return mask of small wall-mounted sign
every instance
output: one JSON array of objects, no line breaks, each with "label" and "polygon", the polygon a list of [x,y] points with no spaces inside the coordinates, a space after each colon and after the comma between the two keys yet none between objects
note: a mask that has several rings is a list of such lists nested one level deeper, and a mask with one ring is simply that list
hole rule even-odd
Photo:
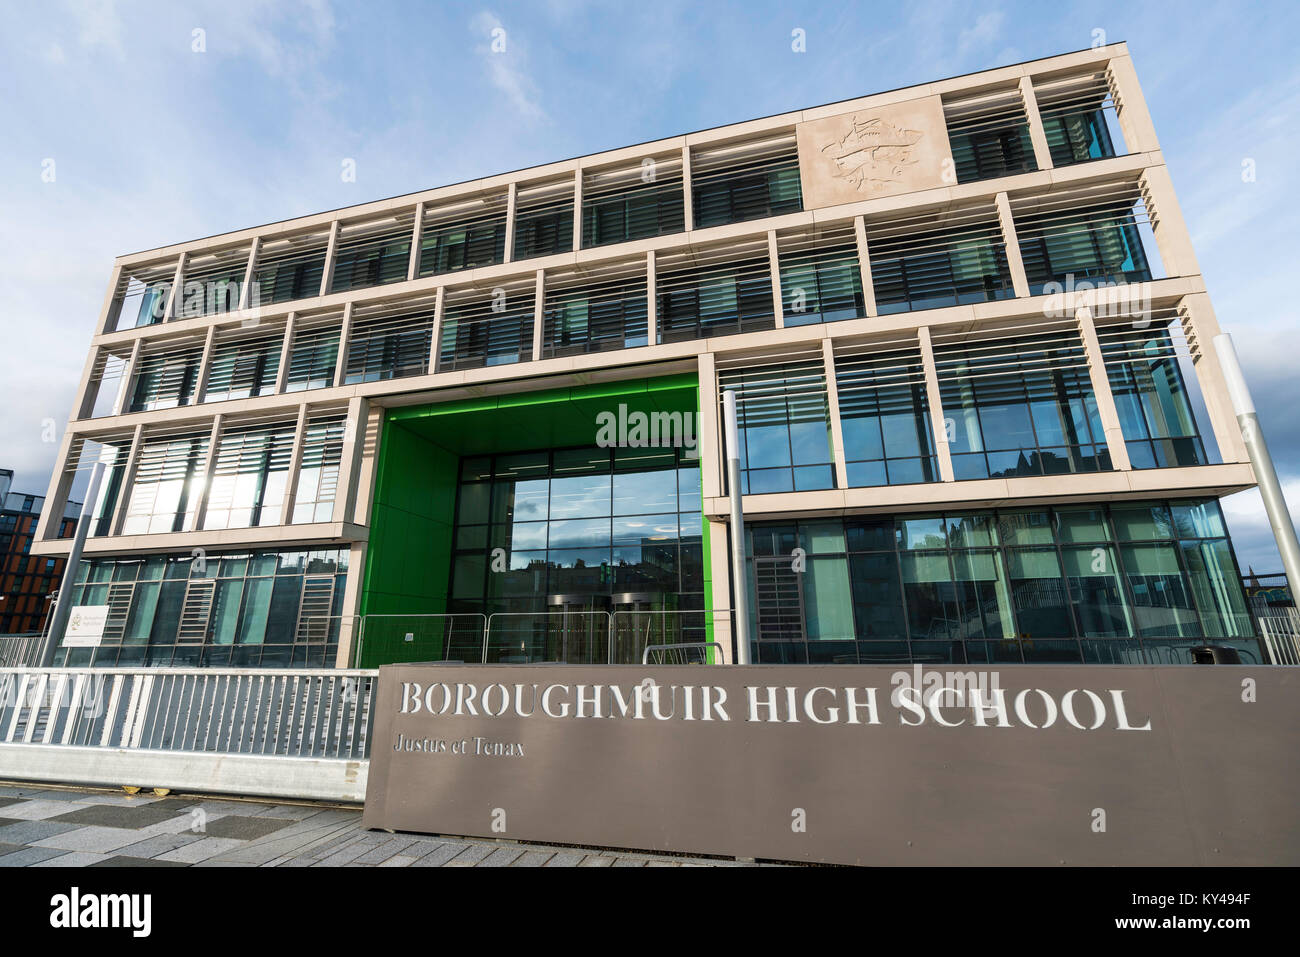
[{"label": "small wall-mounted sign", "polygon": [[62,644],[63,647],[98,647],[102,639],[109,612],[109,605],[74,606],[71,612]]}]

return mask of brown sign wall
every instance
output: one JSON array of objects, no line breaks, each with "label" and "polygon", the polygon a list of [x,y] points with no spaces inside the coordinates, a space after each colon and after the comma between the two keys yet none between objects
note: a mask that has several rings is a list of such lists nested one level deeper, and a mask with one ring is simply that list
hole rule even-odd
[{"label": "brown sign wall", "polygon": [[385,666],[380,671],[364,824],[370,828],[765,858],[879,865],[922,864],[1300,864],[1300,773],[1295,756],[1300,715],[1300,668],[1041,666],[924,672],[899,666],[793,666],[713,667],[412,665]]}]

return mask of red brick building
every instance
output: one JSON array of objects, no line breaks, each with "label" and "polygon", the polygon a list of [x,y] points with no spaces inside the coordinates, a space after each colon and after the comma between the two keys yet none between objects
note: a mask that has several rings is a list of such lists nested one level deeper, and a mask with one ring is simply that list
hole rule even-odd
[{"label": "red brick building", "polygon": [[[30,546],[44,503],[43,496],[10,491],[13,474],[11,470],[0,469],[0,634],[36,633],[43,629],[50,606],[49,595],[58,587],[66,560],[30,555]],[[59,538],[71,538],[75,532],[80,503],[69,503],[59,526]]]}]

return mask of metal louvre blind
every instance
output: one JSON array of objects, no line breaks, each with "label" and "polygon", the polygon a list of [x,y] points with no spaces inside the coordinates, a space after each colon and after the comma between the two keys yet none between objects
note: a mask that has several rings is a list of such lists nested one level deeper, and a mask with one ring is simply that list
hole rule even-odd
[{"label": "metal louvre blind", "polygon": [[555,288],[549,282],[545,291],[543,356],[548,357],[614,350],[648,344],[646,277],[642,274]]},{"label": "metal louvre blind", "polygon": [[561,182],[519,191],[517,195],[514,252],[514,259],[518,260],[571,251],[573,247],[574,203],[572,180],[566,179]]},{"label": "metal louvre blind", "polygon": [[136,582],[115,582],[108,585],[106,603],[109,609],[100,644],[120,644],[123,639],[136,586]]},{"label": "metal louvre blind", "polygon": [[1019,245],[1031,291],[1038,291],[1044,283],[1086,280],[1113,282],[1142,281],[1152,278],[1139,229],[1151,225],[1138,183],[1111,183],[1020,198],[1011,204]]},{"label": "metal louvre blind", "polygon": [[681,161],[679,157],[655,159],[626,168],[586,174],[584,178],[582,219],[583,225],[582,246],[586,248],[682,231],[684,227],[684,200]]},{"label": "metal louvre blind", "polygon": [[963,183],[1036,170],[1036,166],[1023,99],[1018,87],[944,102],[943,107],[958,182]]},{"label": "metal louvre blind", "polygon": [[995,211],[987,207],[972,207],[939,217],[933,214],[866,224],[873,288],[879,313],[884,314],[975,303],[1011,297],[1014,293],[1001,230]]},{"label": "metal louvre blind", "polygon": [[806,640],[806,618],[803,589],[803,575],[793,570],[793,562],[789,556],[756,556],[753,560],[755,584],[756,633],[758,641]]},{"label": "metal louvre blind", "polygon": [[355,318],[350,340],[344,378],[345,384],[384,380],[426,373],[431,347],[435,307],[432,303],[412,311]]},{"label": "metal louvre blind", "polygon": [[133,328],[155,324],[163,321],[166,301],[174,280],[176,266],[174,262],[156,266],[136,267],[130,272],[124,272],[114,291],[114,308],[116,315],[111,325],[114,330]]},{"label": "metal louvre blind", "polygon": [[740,144],[702,150],[693,154],[691,171],[695,227],[700,228],[800,211],[802,206],[797,147],[793,133]]},{"label": "metal louvre blind", "polygon": [[308,419],[305,429],[292,522],[299,523],[328,521],[332,516],[342,458],[346,420],[345,413]]},{"label": "metal louvre blind", "polygon": [[1106,115],[1115,115],[1115,102],[1107,70],[1035,84],[1035,96],[1054,165],[1063,166],[1091,159],[1116,155]]},{"label": "metal louvre blind", "polygon": [[834,487],[830,441],[830,421],[825,366],[818,350],[817,358],[759,366],[727,368],[719,371],[719,405],[726,390],[735,391],[740,447],[742,493],[746,494],[784,492]]},{"label": "metal louvre blind", "polygon": [[211,367],[203,401],[215,401],[264,395],[274,391],[277,378],[283,333],[260,333],[214,343]]},{"label": "metal louvre blind", "polygon": [[414,225],[414,213],[405,214],[380,221],[345,227],[340,234],[330,292],[334,293],[402,281],[407,278]]},{"label": "metal louvre blind", "polygon": [[1081,341],[1072,321],[1058,323],[1042,323],[1033,332],[1001,334],[1005,330],[989,330],[987,335],[965,341],[966,333],[938,333],[933,336],[936,371],[941,389],[964,381],[995,380],[1006,375],[1035,377],[1056,372],[1082,373],[1086,378],[1088,365]]},{"label": "metal louvre blind", "polygon": [[271,304],[319,295],[328,247],[329,235],[326,231],[264,243],[260,248],[255,276],[259,304]]},{"label": "metal louvre blind", "polygon": [[190,344],[178,347],[175,343],[164,343],[141,352],[128,411],[135,412],[173,408],[192,404],[204,342],[191,340]]},{"label": "metal louvre blind", "polygon": [[503,193],[450,207],[426,209],[422,234],[418,275],[422,277],[481,267],[503,262],[507,213],[507,196]]},{"label": "metal louvre blind", "polygon": [[339,319],[325,325],[307,329],[299,328],[295,330],[290,355],[289,368],[286,380],[286,391],[290,392],[329,387],[333,385],[340,335]]},{"label": "metal louvre blind", "polygon": [[852,223],[797,233],[777,240],[785,326],[791,326],[858,318],[865,312],[859,255]]},{"label": "metal louvre blind", "polygon": [[331,575],[304,575],[297,625],[295,629],[295,642],[325,642],[329,639],[335,584],[335,577]]},{"label": "metal louvre blind", "polygon": [[190,485],[208,451],[209,433],[205,430],[147,439],[142,442],[123,529],[124,534],[140,534],[181,530],[184,518],[193,510],[193,497]]},{"label": "metal louvre blind", "polygon": [[1108,365],[1155,362],[1171,358],[1193,358],[1193,350],[1184,333],[1180,315],[1175,307],[1155,310],[1148,315],[1115,317],[1110,321],[1097,321],[1096,330],[1104,364]]},{"label": "metal louvre blind", "polygon": [[284,488],[284,480],[290,467],[296,423],[290,422],[229,429],[222,432],[216,452],[209,495],[203,523],[203,529],[250,527],[279,524]]},{"label": "metal louvre blind", "polygon": [[[722,250],[706,257],[686,254],[664,258],[664,268],[656,280],[656,307],[660,342],[672,342],[772,328],[775,324],[770,268],[765,241],[761,248],[754,244]],[[676,264],[693,262],[683,268]]]},{"label": "metal louvre blind", "polygon": [[236,310],[239,305],[241,291],[246,272],[251,245],[198,257],[187,261],[183,271],[182,298],[176,303],[175,314],[179,317],[191,317],[218,314]]},{"label": "metal louvre blind", "polygon": [[98,353],[92,367],[90,378],[90,393],[95,396],[90,417],[99,417],[112,414],[120,391],[123,387],[130,355],[111,352],[102,348]]},{"label": "metal louvre blind", "polygon": [[178,624],[178,628],[175,641],[179,645],[203,644],[208,635],[214,601],[216,581],[212,579],[190,579],[187,584]]},{"label": "metal louvre blind", "polygon": [[836,384],[850,486],[867,486],[935,481],[938,477],[922,353],[913,338],[902,342],[876,343],[866,347],[852,347],[836,353]]},{"label": "metal louvre blind", "polygon": [[853,354],[836,354],[836,378],[841,418],[863,415],[880,415],[898,411],[927,411],[925,374],[919,346]]},{"label": "metal louvre blind", "polygon": [[499,295],[490,292],[476,291],[450,299],[445,307],[439,353],[438,372],[513,363],[531,359],[534,324],[535,287],[531,284],[510,289],[504,287]]},{"label": "metal louvre blind", "polygon": [[967,342],[962,332],[934,336],[935,361],[944,414],[954,427],[950,440],[955,478],[1003,477],[1093,471],[1111,468],[1093,395],[1086,355],[1073,320],[1014,330],[990,330]]}]

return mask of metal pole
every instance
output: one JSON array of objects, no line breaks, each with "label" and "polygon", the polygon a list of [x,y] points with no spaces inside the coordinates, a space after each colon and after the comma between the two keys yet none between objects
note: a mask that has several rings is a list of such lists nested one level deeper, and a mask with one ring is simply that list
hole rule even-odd
[{"label": "metal pole", "polygon": [[71,596],[84,546],[93,518],[100,487],[105,469],[104,461],[96,461],[92,467],[91,475],[73,543],[66,562],[65,569],[39,659],[39,666],[45,668],[52,667],[58,645],[62,638],[71,612]]},{"label": "metal pole", "polygon": [[751,665],[748,612],[748,597],[738,435],[736,394],[733,389],[723,391],[723,410],[730,505],[731,559],[735,601],[733,616],[736,649],[735,664]]},{"label": "metal pole", "polygon": [[1300,544],[1285,501],[1280,483],[1257,417],[1255,407],[1240,367],[1231,336],[1225,333],[1215,337],[1213,342],[1226,382],[1230,399],[1252,464],[1267,516],[1273,531],[1291,592],[1294,596],[1300,588]]}]

